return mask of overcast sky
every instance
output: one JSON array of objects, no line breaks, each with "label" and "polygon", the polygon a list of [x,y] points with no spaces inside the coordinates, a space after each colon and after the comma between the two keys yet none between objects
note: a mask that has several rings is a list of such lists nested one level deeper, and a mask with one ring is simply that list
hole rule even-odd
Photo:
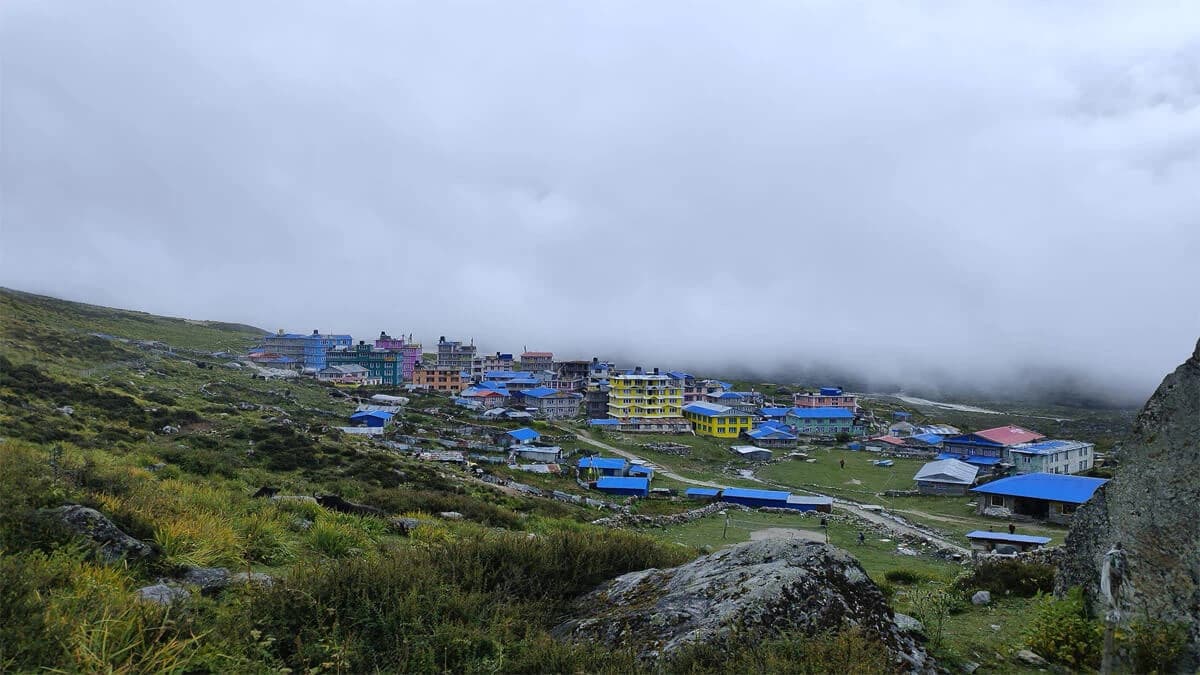
[{"label": "overcast sky", "polygon": [[978,2],[365,2],[90,2],[5,0],[0,9],[0,285],[173,315],[249,322],[268,329],[414,333],[428,344],[441,335],[473,339],[485,350],[544,349],[569,357],[620,355],[663,367],[741,366],[772,374],[798,367],[848,367],[882,381],[918,383],[943,378],[1011,384],[1046,366],[1081,374],[1117,392],[1142,397],[1191,352],[1200,331],[1200,7],[1190,3]]}]

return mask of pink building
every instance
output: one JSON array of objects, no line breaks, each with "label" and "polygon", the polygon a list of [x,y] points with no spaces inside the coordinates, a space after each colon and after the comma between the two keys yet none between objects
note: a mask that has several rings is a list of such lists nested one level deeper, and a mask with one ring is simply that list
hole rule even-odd
[{"label": "pink building", "polygon": [[422,345],[412,341],[412,334],[408,336],[407,340],[402,336],[398,339],[391,337],[382,331],[375,343],[375,348],[401,353],[401,369],[403,379],[408,382],[412,381],[416,363],[420,360],[422,352]]},{"label": "pink building", "polygon": [[794,406],[798,408],[838,408],[848,410],[852,412],[858,412],[857,395],[844,393],[842,389],[837,387],[821,387],[818,393],[801,392],[794,394]]}]

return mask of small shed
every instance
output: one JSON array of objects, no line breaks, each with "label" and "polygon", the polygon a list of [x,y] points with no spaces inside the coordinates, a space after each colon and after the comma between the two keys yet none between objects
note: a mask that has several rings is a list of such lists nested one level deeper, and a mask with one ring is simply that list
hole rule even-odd
[{"label": "small shed", "polygon": [[756,508],[763,507],[788,508],[788,498],[791,496],[789,492],[739,488],[725,488],[721,494],[721,500],[727,502]]},{"label": "small shed", "polygon": [[619,428],[621,423],[617,418],[598,418],[589,420],[589,426],[603,428],[607,427],[614,428]]},{"label": "small shed", "polygon": [[1011,513],[1063,524],[1069,523],[1078,506],[1087,502],[1100,487],[1107,483],[1107,479],[1061,474],[1031,473],[1000,479],[971,489],[980,495],[978,502],[978,512],[987,516],[988,509],[1003,509]]},{"label": "small shed", "polygon": [[541,437],[537,431],[527,427],[522,427],[505,433],[509,437],[514,441],[521,444],[529,444]]},{"label": "small shed", "polygon": [[560,461],[562,457],[562,447],[554,446],[547,447],[527,445],[518,447],[514,452],[517,457],[537,462],[551,463]]},{"label": "small shed", "polygon": [[596,489],[607,494],[646,497],[649,492],[649,478],[639,477],[602,476],[596,481]]},{"label": "small shed", "polygon": [[650,467],[644,465],[632,464],[628,470],[628,475],[634,477],[642,477],[653,478],[654,470]]},{"label": "small shed", "polygon": [[914,476],[919,492],[926,495],[965,495],[969,487],[974,484],[978,473],[978,467],[955,459],[944,459],[926,463]]},{"label": "small shed", "polygon": [[972,551],[995,552],[999,546],[1009,546],[1015,548],[1018,552],[1022,552],[1042,547],[1051,541],[1050,537],[1003,533],[997,532],[976,530],[965,535],[970,542]]},{"label": "small shed", "polygon": [[369,427],[381,428],[387,425],[393,417],[393,413],[379,410],[367,410],[352,414],[350,417],[351,422]]},{"label": "small shed", "polygon": [[594,456],[596,457],[584,457],[580,459],[577,465],[582,473],[593,471],[602,476],[621,476],[625,475],[627,467],[627,463],[625,459],[621,458]]},{"label": "small shed", "polygon": [[715,501],[721,491],[717,488],[699,487],[685,489],[685,497],[689,499],[696,499],[708,501]]},{"label": "small shed", "polygon": [[752,446],[734,446],[730,449],[742,458],[751,461],[769,461],[773,458],[773,454],[771,450]]}]

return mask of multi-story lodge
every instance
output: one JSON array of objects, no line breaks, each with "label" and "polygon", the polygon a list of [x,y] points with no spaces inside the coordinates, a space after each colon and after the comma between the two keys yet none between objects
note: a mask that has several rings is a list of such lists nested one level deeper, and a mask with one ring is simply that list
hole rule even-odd
[{"label": "multi-story lodge", "polygon": [[815,408],[794,407],[785,417],[786,424],[796,429],[798,434],[813,436],[834,437],[842,433],[854,436],[862,434],[863,428],[855,423],[855,417],[854,413],[844,408],[833,407]]},{"label": "multi-story lodge", "polygon": [[327,364],[325,355],[328,350],[340,346],[349,347],[353,341],[349,334],[322,334],[315,330],[310,334],[285,333],[281,330],[274,335],[266,336],[263,341],[263,351],[269,353],[293,359],[300,364],[301,369],[314,372],[324,369]]},{"label": "multi-story lodge", "polygon": [[455,368],[462,372],[470,373],[477,350],[473,343],[465,345],[459,341],[449,341],[442,335],[439,339],[436,364],[438,368]]},{"label": "multi-story lodge", "polygon": [[542,372],[540,371],[554,370],[553,352],[524,351],[520,356],[520,360],[519,369],[523,371]]},{"label": "multi-story lodge", "polygon": [[1036,442],[1020,444],[1008,447],[1006,460],[1017,474],[1036,473],[1063,474],[1077,474],[1091,469],[1094,464],[1094,444],[1075,440],[1044,440]]},{"label": "multi-story lodge", "polygon": [[386,385],[399,386],[406,381],[403,371],[404,353],[375,347],[362,341],[353,347],[341,346],[329,350],[326,355],[326,360],[329,365],[357,365],[366,369],[368,373],[367,377]]},{"label": "multi-story lodge", "polygon": [[462,377],[462,371],[453,366],[438,366],[428,367],[418,364],[414,372],[412,384],[415,388],[448,393],[457,393],[461,391],[464,385]]},{"label": "multi-story lodge", "polygon": [[540,417],[553,420],[573,418],[578,415],[583,395],[577,393],[557,390],[552,388],[543,386],[525,390],[520,393],[520,398],[526,408],[535,408]]},{"label": "multi-story lodge", "polygon": [[422,344],[413,341],[411,333],[406,340],[403,336],[394,339],[385,332],[381,332],[379,337],[375,342],[375,348],[400,354],[401,363],[401,372],[404,381],[411,381],[416,363],[421,360],[422,350]]},{"label": "multi-story lodge", "polygon": [[854,413],[858,412],[857,395],[845,393],[840,387],[821,387],[817,393],[805,392],[796,392],[793,397],[794,406],[800,408],[841,408]]},{"label": "multi-story lodge", "polygon": [[720,438],[737,438],[744,432],[750,431],[753,427],[754,417],[746,412],[727,406],[713,403],[701,402],[693,402],[683,406],[682,411],[683,417],[691,423],[696,433]]},{"label": "multi-story lodge", "polygon": [[608,416],[620,420],[622,430],[637,431],[685,432],[691,429],[690,423],[682,417],[683,397],[681,380],[668,374],[661,373],[657,367],[651,372],[646,372],[640,366],[630,371],[609,375]]},{"label": "multi-story lodge", "polygon": [[490,355],[478,356],[472,359],[472,365],[470,371],[472,380],[476,382],[482,381],[485,374],[489,372],[509,372],[514,371],[516,363],[512,354],[508,353],[495,352],[495,355]]}]

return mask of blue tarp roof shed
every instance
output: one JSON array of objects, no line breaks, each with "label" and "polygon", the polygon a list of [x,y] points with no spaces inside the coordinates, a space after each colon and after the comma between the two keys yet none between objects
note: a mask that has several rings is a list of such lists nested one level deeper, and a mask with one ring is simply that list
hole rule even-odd
[{"label": "blue tarp roof shed", "polygon": [[523,427],[507,432],[507,435],[519,441],[527,441],[534,440],[540,437],[540,434],[536,431],[527,427]]},{"label": "blue tarp roof shed", "polygon": [[613,418],[604,418],[600,419],[593,419],[589,420],[589,426],[620,426],[620,420]]},{"label": "blue tarp roof shed", "polygon": [[640,476],[649,477],[653,475],[654,471],[652,468],[641,465],[631,465],[628,472],[630,476]]},{"label": "blue tarp roof shed", "polygon": [[790,494],[789,492],[740,488],[726,488],[723,492],[723,497],[728,498],[739,498],[772,501],[782,501],[786,502]]},{"label": "blue tarp roof shed", "polygon": [[375,410],[364,411],[353,413],[350,417],[351,420],[356,421],[370,419],[390,420],[393,416],[393,413],[385,411]]},{"label": "blue tarp roof shed", "polygon": [[1107,479],[1061,474],[1031,473],[1002,479],[987,483],[972,489],[972,492],[1081,504],[1089,500],[1097,489],[1106,483]]},{"label": "blue tarp roof shed", "polygon": [[620,470],[625,468],[626,464],[626,460],[622,458],[604,457],[582,457],[578,463],[578,467],[583,468],[592,468],[604,470]]},{"label": "blue tarp roof shed", "polygon": [[1026,535],[1012,534],[997,532],[976,530],[968,533],[966,538],[1009,543],[1034,544],[1046,544],[1052,541],[1050,537]]},{"label": "blue tarp roof shed", "polygon": [[931,445],[936,445],[941,443],[943,439],[940,435],[932,433],[923,433],[914,435],[913,438]]},{"label": "blue tarp roof shed", "polygon": [[604,476],[597,479],[596,490],[617,494],[637,495],[644,496],[648,494],[650,479],[642,477],[628,477]]},{"label": "blue tarp roof shed", "polygon": [[707,498],[716,497],[720,491],[716,488],[698,487],[688,488],[685,492],[685,496],[691,498]]}]

